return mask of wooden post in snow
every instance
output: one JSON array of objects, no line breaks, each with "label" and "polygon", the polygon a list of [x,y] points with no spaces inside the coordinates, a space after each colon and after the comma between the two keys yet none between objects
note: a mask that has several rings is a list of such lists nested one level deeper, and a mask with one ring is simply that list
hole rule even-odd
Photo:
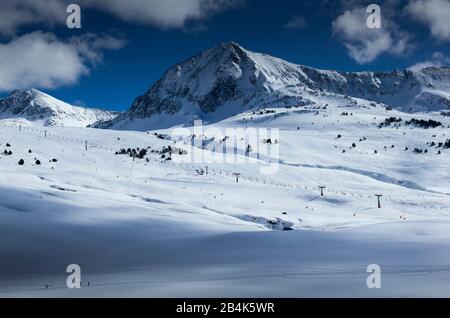
[{"label": "wooden post in snow", "polygon": [[319,188],[321,192],[321,196],[324,196],[324,189],[327,187],[323,186],[319,186]]},{"label": "wooden post in snow", "polygon": [[380,194],[376,194],[375,197],[377,197],[378,201],[378,208],[380,209],[382,208],[381,203],[381,197],[384,196]]}]

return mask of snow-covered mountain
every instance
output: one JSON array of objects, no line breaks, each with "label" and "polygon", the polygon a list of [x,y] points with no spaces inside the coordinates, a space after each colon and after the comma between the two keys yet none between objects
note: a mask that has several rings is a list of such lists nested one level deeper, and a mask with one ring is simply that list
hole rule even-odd
[{"label": "snow-covered mountain", "polygon": [[45,126],[70,127],[85,127],[96,122],[101,121],[110,120],[116,117],[117,113],[96,109],[79,107],[68,104],[59,100],[36,89],[28,90],[15,90],[7,97],[0,100],[0,119],[5,119],[22,120],[41,123]]},{"label": "snow-covered mountain", "polygon": [[320,70],[287,62],[281,59],[258,53],[251,52],[233,42],[217,46],[171,68],[143,95],[137,98],[128,112],[111,121],[99,124],[100,128],[146,129],[167,127],[191,122],[193,118],[198,117],[208,121],[218,121],[240,112],[255,108],[310,105],[318,94],[336,94],[361,98],[386,104],[399,110],[410,112],[450,109],[450,69],[446,67],[425,68],[419,71],[368,72],[352,73]]},{"label": "snow-covered mountain", "polygon": [[[327,107],[278,108],[266,113],[249,111],[202,128],[201,142],[192,142],[193,127],[186,130],[160,129],[148,133],[99,129],[46,127],[47,135],[44,139],[44,129],[11,129],[0,124],[0,297],[187,297],[220,297],[436,297],[450,296],[450,145],[450,116],[441,113],[411,114],[393,110],[359,99],[357,104],[343,104],[340,97],[317,96]],[[388,276],[380,290],[366,288],[366,266],[379,263]],[[66,276],[61,275],[73,263],[82,265],[83,289],[66,289]],[[414,124],[414,119],[443,123],[433,129]],[[392,118],[402,118],[401,122],[379,126]],[[374,194],[383,194],[380,209]],[[278,136],[272,136],[272,128],[281,128]],[[273,167],[272,174],[261,173],[267,167]],[[323,197],[320,193],[319,185],[326,186]],[[242,128],[231,135],[230,127]],[[274,142],[267,142],[268,129]]]},{"label": "snow-covered mountain", "polygon": [[[435,297],[450,296],[450,112],[407,113],[369,100],[373,94],[373,99],[405,102],[399,109],[410,105],[402,99],[418,95],[437,102],[427,110],[442,107],[438,97],[447,93],[446,69],[425,69],[420,72],[368,73],[353,74],[319,71],[246,51],[233,43],[205,53],[172,69],[144,96],[138,99],[132,110],[111,125],[119,130],[57,127],[21,127],[0,121],[0,297],[185,297],[188,290],[190,297],[238,297]],[[59,120],[66,125],[74,123],[82,111],[34,90],[14,93],[0,108],[14,118],[33,118],[38,121]],[[366,286],[368,264],[382,264],[382,271],[389,274],[385,287],[375,292]],[[216,122],[204,126],[200,134],[194,127],[179,130],[158,128],[148,132],[130,131],[187,123],[195,114]],[[68,289],[62,273],[73,263],[82,265],[83,288]],[[419,98],[413,101],[417,111],[421,106]],[[299,279],[307,279],[308,284],[299,284]]]}]

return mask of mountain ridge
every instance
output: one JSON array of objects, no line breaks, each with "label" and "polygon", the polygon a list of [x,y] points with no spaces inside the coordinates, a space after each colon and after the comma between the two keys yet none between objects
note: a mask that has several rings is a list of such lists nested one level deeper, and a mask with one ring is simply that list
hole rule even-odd
[{"label": "mountain ridge", "polygon": [[450,67],[429,67],[418,70],[399,70],[380,72],[343,72],[317,69],[292,63],[270,55],[247,50],[235,42],[227,42],[205,51],[172,66],[142,95],[136,98],[129,110],[124,113],[113,112],[92,108],[86,108],[70,105],[36,89],[22,90],[15,90],[7,97],[0,99],[0,119],[21,118],[31,121],[38,121],[47,126],[65,126],[141,130],[159,129],[182,125],[191,125],[194,119],[202,119],[207,122],[216,122],[246,111],[266,108],[289,107],[299,107],[321,103],[322,96],[333,96],[341,99],[342,104],[348,102],[348,98],[358,98],[377,103],[405,112],[420,112],[437,111],[450,109]]},{"label": "mountain ridge", "polygon": [[[194,118],[217,120],[224,119],[233,114],[252,109],[268,107],[300,106],[312,103],[309,97],[322,93],[350,96],[381,103],[405,112],[434,111],[450,108],[450,69],[446,67],[428,67],[419,71],[405,70],[398,70],[390,72],[341,72],[315,69],[304,65],[299,65],[265,54],[248,51],[235,42],[228,42],[203,52],[171,67],[164,74],[145,94],[136,98],[129,111],[108,122],[101,123],[98,128],[133,128],[133,126],[145,126],[149,128],[188,124]],[[148,124],[141,122],[148,119]],[[167,126],[160,122],[167,121]]]},{"label": "mountain ridge", "polygon": [[136,98],[129,110],[111,121],[101,123],[95,126],[100,128],[127,129],[136,126],[147,126],[151,128],[169,127],[173,125],[186,125],[196,118],[214,121],[222,120],[232,115],[246,110],[270,107],[282,107],[303,106],[313,103],[310,97],[323,93],[361,98],[380,103],[407,112],[435,111],[450,108],[450,67],[429,67],[419,71],[407,70],[399,70],[388,72],[342,72],[317,69],[302,65],[298,65],[266,54],[252,52],[232,41],[202,52],[168,69],[159,80],[154,83],[146,93]]},{"label": "mountain ridge", "polygon": [[69,127],[85,127],[100,121],[110,120],[116,117],[119,113],[93,108],[80,107],[68,104],[36,89],[32,88],[27,90],[19,89],[15,90],[7,97],[0,99],[0,119],[21,119],[33,122],[41,122],[44,126]]}]

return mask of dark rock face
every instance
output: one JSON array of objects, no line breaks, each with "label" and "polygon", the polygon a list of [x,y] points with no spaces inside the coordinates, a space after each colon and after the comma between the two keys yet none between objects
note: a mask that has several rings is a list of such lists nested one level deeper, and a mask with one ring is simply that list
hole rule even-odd
[{"label": "dark rock face", "polygon": [[15,115],[21,115],[38,119],[43,119],[51,115],[51,110],[47,107],[43,107],[32,102],[37,98],[38,91],[34,90],[16,90],[11,93],[10,97],[0,100],[0,113],[4,113],[8,112]]},{"label": "dark rock face", "polygon": [[233,78],[228,78],[226,79],[219,79],[211,90],[204,98],[204,99],[199,101],[200,108],[203,112],[207,113],[214,112],[219,106],[232,99],[236,97],[237,85]]},{"label": "dark rock face", "polygon": [[240,111],[273,107],[300,107],[313,103],[308,96],[318,96],[323,93],[357,97],[381,103],[403,111],[416,111],[450,109],[450,100],[440,93],[450,91],[450,67],[432,67],[418,71],[366,72],[352,73],[320,70],[287,62],[264,54],[250,52],[233,42],[228,42],[204,52],[172,67],[143,95],[136,98],[129,111],[115,119],[101,124],[99,128],[109,128],[138,119],[146,119],[161,114],[197,117],[206,117],[219,111],[224,118]]},{"label": "dark rock face", "polygon": [[168,98],[164,99],[159,99],[156,93],[152,93],[138,97],[135,101],[132,107],[133,113],[136,118],[144,118],[149,117],[154,114],[159,114],[163,113],[174,114],[178,112],[181,108],[181,104],[176,100]]},{"label": "dark rock face", "polygon": [[178,64],[166,72],[163,77],[154,84],[146,94],[138,97],[134,102],[127,116],[133,118],[145,118],[155,114],[175,114],[181,110],[182,105],[182,101],[198,105],[201,111],[208,113],[213,112],[224,104],[237,96],[237,91],[240,71],[238,66],[244,61],[250,62],[244,50],[234,43],[226,43],[212,50],[207,51],[183,63]]}]

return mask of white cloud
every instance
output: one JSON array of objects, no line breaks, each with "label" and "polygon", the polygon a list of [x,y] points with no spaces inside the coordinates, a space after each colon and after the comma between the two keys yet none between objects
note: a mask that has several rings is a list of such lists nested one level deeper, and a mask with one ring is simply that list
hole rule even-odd
[{"label": "white cloud", "polygon": [[430,29],[433,36],[440,40],[446,41],[450,40],[450,0],[416,0],[410,2],[406,9],[415,19],[419,21],[428,25]]},{"label": "white cloud", "polygon": [[122,48],[126,46],[127,42],[124,38],[116,37],[106,34],[101,34],[87,33],[81,36],[74,37],[69,41],[78,51],[80,55],[90,62],[96,64],[102,61],[103,57],[102,50],[117,50]]},{"label": "white cloud", "polygon": [[446,66],[450,65],[450,57],[445,55],[441,52],[435,52],[430,59],[422,62],[417,63],[408,68],[411,70],[421,70],[428,67],[437,67]]},{"label": "white cloud", "polygon": [[109,0],[79,0],[80,4],[86,6],[95,8],[106,11],[126,21],[138,23],[146,25],[153,25],[165,28],[182,28],[190,20],[200,20],[206,18],[210,15],[236,6],[242,4],[246,0],[129,0],[125,1]]},{"label": "white cloud", "polygon": [[82,9],[91,8],[107,12],[121,19],[131,23],[137,23],[145,25],[151,25],[164,28],[183,28],[188,21],[204,19],[215,13],[243,4],[247,0],[126,0],[79,0],[75,1],[69,0],[2,0],[0,10],[0,35],[14,36],[20,27],[39,24],[46,24],[50,26],[57,24],[64,25],[68,16],[66,10],[67,5],[74,2],[80,5]]},{"label": "white cloud", "polygon": [[373,61],[382,54],[386,53],[396,55],[404,54],[410,46],[409,41],[409,36],[399,30],[397,26],[385,15],[382,15],[382,29],[371,29],[367,27],[367,13],[365,8],[356,8],[347,10],[332,23],[333,29],[333,34],[342,40],[348,51],[350,56],[360,64],[365,64]]},{"label": "white cloud", "polygon": [[57,23],[63,24],[66,18],[65,7],[63,1],[57,0],[2,0],[0,10],[0,35],[4,35],[11,36],[15,35],[19,27],[42,23],[50,25]]},{"label": "white cloud", "polygon": [[54,35],[50,33],[34,32],[14,39],[7,43],[0,43],[0,91],[10,91],[19,88],[53,88],[68,85],[75,84],[81,76],[89,74],[89,67],[90,63],[101,61],[101,49],[116,49],[124,45],[123,41],[110,38],[93,35],[89,35],[79,38],[74,38],[68,42],[61,41]]},{"label": "white cloud", "polygon": [[306,25],[307,24],[305,19],[301,16],[294,16],[289,22],[285,24],[285,27],[289,29],[303,29]]}]

